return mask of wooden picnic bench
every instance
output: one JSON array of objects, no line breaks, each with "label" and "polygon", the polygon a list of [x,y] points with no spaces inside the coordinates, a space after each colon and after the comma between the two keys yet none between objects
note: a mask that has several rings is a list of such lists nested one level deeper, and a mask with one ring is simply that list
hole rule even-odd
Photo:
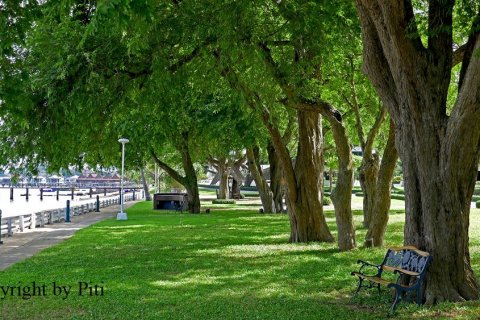
[{"label": "wooden picnic bench", "polygon": [[[361,288],[377,288],[380,294],[380,285],[385,285],[389,288],[395,288],[395,298],[391,307],[391,312],[393,313],[397,305],[407,293],[416,292],[416,301],[419,306],[422,302],[422,283],[424,279],[427,268],[432,258],[428,252],[422,251],[413,246],[404,246],[400,247],[389,248],[381,264],[377,265],[361,260],[356,262],[362,264],[358,272],[352,272],[351,275],[358,277],[359,283],[354,295],[356,295]],[[383,277],[385,271],[393,273],[396,277],[396,280],[390,280]],[[371,269],[371,273],[367,273],[367,268]]]}]

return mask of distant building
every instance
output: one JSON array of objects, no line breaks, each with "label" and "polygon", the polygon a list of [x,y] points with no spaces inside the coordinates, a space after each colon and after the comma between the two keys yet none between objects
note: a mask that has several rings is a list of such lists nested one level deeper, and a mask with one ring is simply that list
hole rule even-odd
[{"label": "distant building", "polygon": [[67,184],[74,184],[78,181],[76,180],[80,177],[77,175],[72,175],[74,176],[66,177],[64,178],[64,182]]},{"label": "distant building", "polygon": [[0,174],[0,184],[3,185],[9,185],[11,182],[11,177],[10,175],[2,174],[4,173]]},{"label": "distant building", "polygon": [[52,175],[52,176],[46,178],[48,184],[63,184],[64,182],[64,178],[60,176],[56,175]]},{"label": "distant building", "polygon": [[121,177],[116,174],[116,173],[112,175],[103,175],[103,176],[93,173],[89,173],[91,174],[87,174],[79,176],[76,181],[77,183],[93,185],[115,185],[120,184]]}]

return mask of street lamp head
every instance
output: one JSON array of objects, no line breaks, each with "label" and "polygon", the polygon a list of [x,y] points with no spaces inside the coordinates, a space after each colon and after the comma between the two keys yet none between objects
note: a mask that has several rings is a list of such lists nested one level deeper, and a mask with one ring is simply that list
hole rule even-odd
[{"label": "street lamp head", "polygon": [[126,138],[121,138],[117,141],[120,143],[125,144],[129,142],[130,141]]}]

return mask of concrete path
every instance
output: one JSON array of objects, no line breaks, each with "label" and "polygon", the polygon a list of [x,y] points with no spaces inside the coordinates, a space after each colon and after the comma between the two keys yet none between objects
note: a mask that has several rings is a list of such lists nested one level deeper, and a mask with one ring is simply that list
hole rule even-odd
[{"label": "concrete path", "polygon": [[[0,272],[17,262],[21,261],[34,255],[44,249],[52,246],[62,241],[71,237],[76,231],[91,225],[105,219],[115,217],[119,210],[119,205],[115,205],[110,207],[102,208],[100,213],[92,212],[77,216],[73,216],[70,223],[62,222],[35,228],[31,230],[27,228],[24,232],[16,233],[11,237],[2,236],[3,244],[0,245]],[[137,202],[129,202],[124,205],[125,209]]]}]

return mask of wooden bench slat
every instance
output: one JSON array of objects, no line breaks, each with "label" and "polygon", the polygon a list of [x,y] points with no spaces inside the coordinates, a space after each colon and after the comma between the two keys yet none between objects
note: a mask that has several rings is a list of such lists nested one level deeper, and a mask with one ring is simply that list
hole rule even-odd
[{"label": "wooden bench slat", "polygon": [[393,272],[397,270],[408,275],[413,276],[419,276],[419,273],[417,272],[407,270],[400,268],[394,267],[387,265],[383,265],[381,266],[383,270],[391,271]]},{"label": "wooden bench slat", "polygon": [[[380,277],[374,276],[367,276],[357,272],[353,272],[354,275],[373,282],[385,285],[391,284],[395,284],[395,282],[389,281],[384,279]],[[401,286],[402,287],[407,288],[409,287],[401,284],[397,284]]]}]

